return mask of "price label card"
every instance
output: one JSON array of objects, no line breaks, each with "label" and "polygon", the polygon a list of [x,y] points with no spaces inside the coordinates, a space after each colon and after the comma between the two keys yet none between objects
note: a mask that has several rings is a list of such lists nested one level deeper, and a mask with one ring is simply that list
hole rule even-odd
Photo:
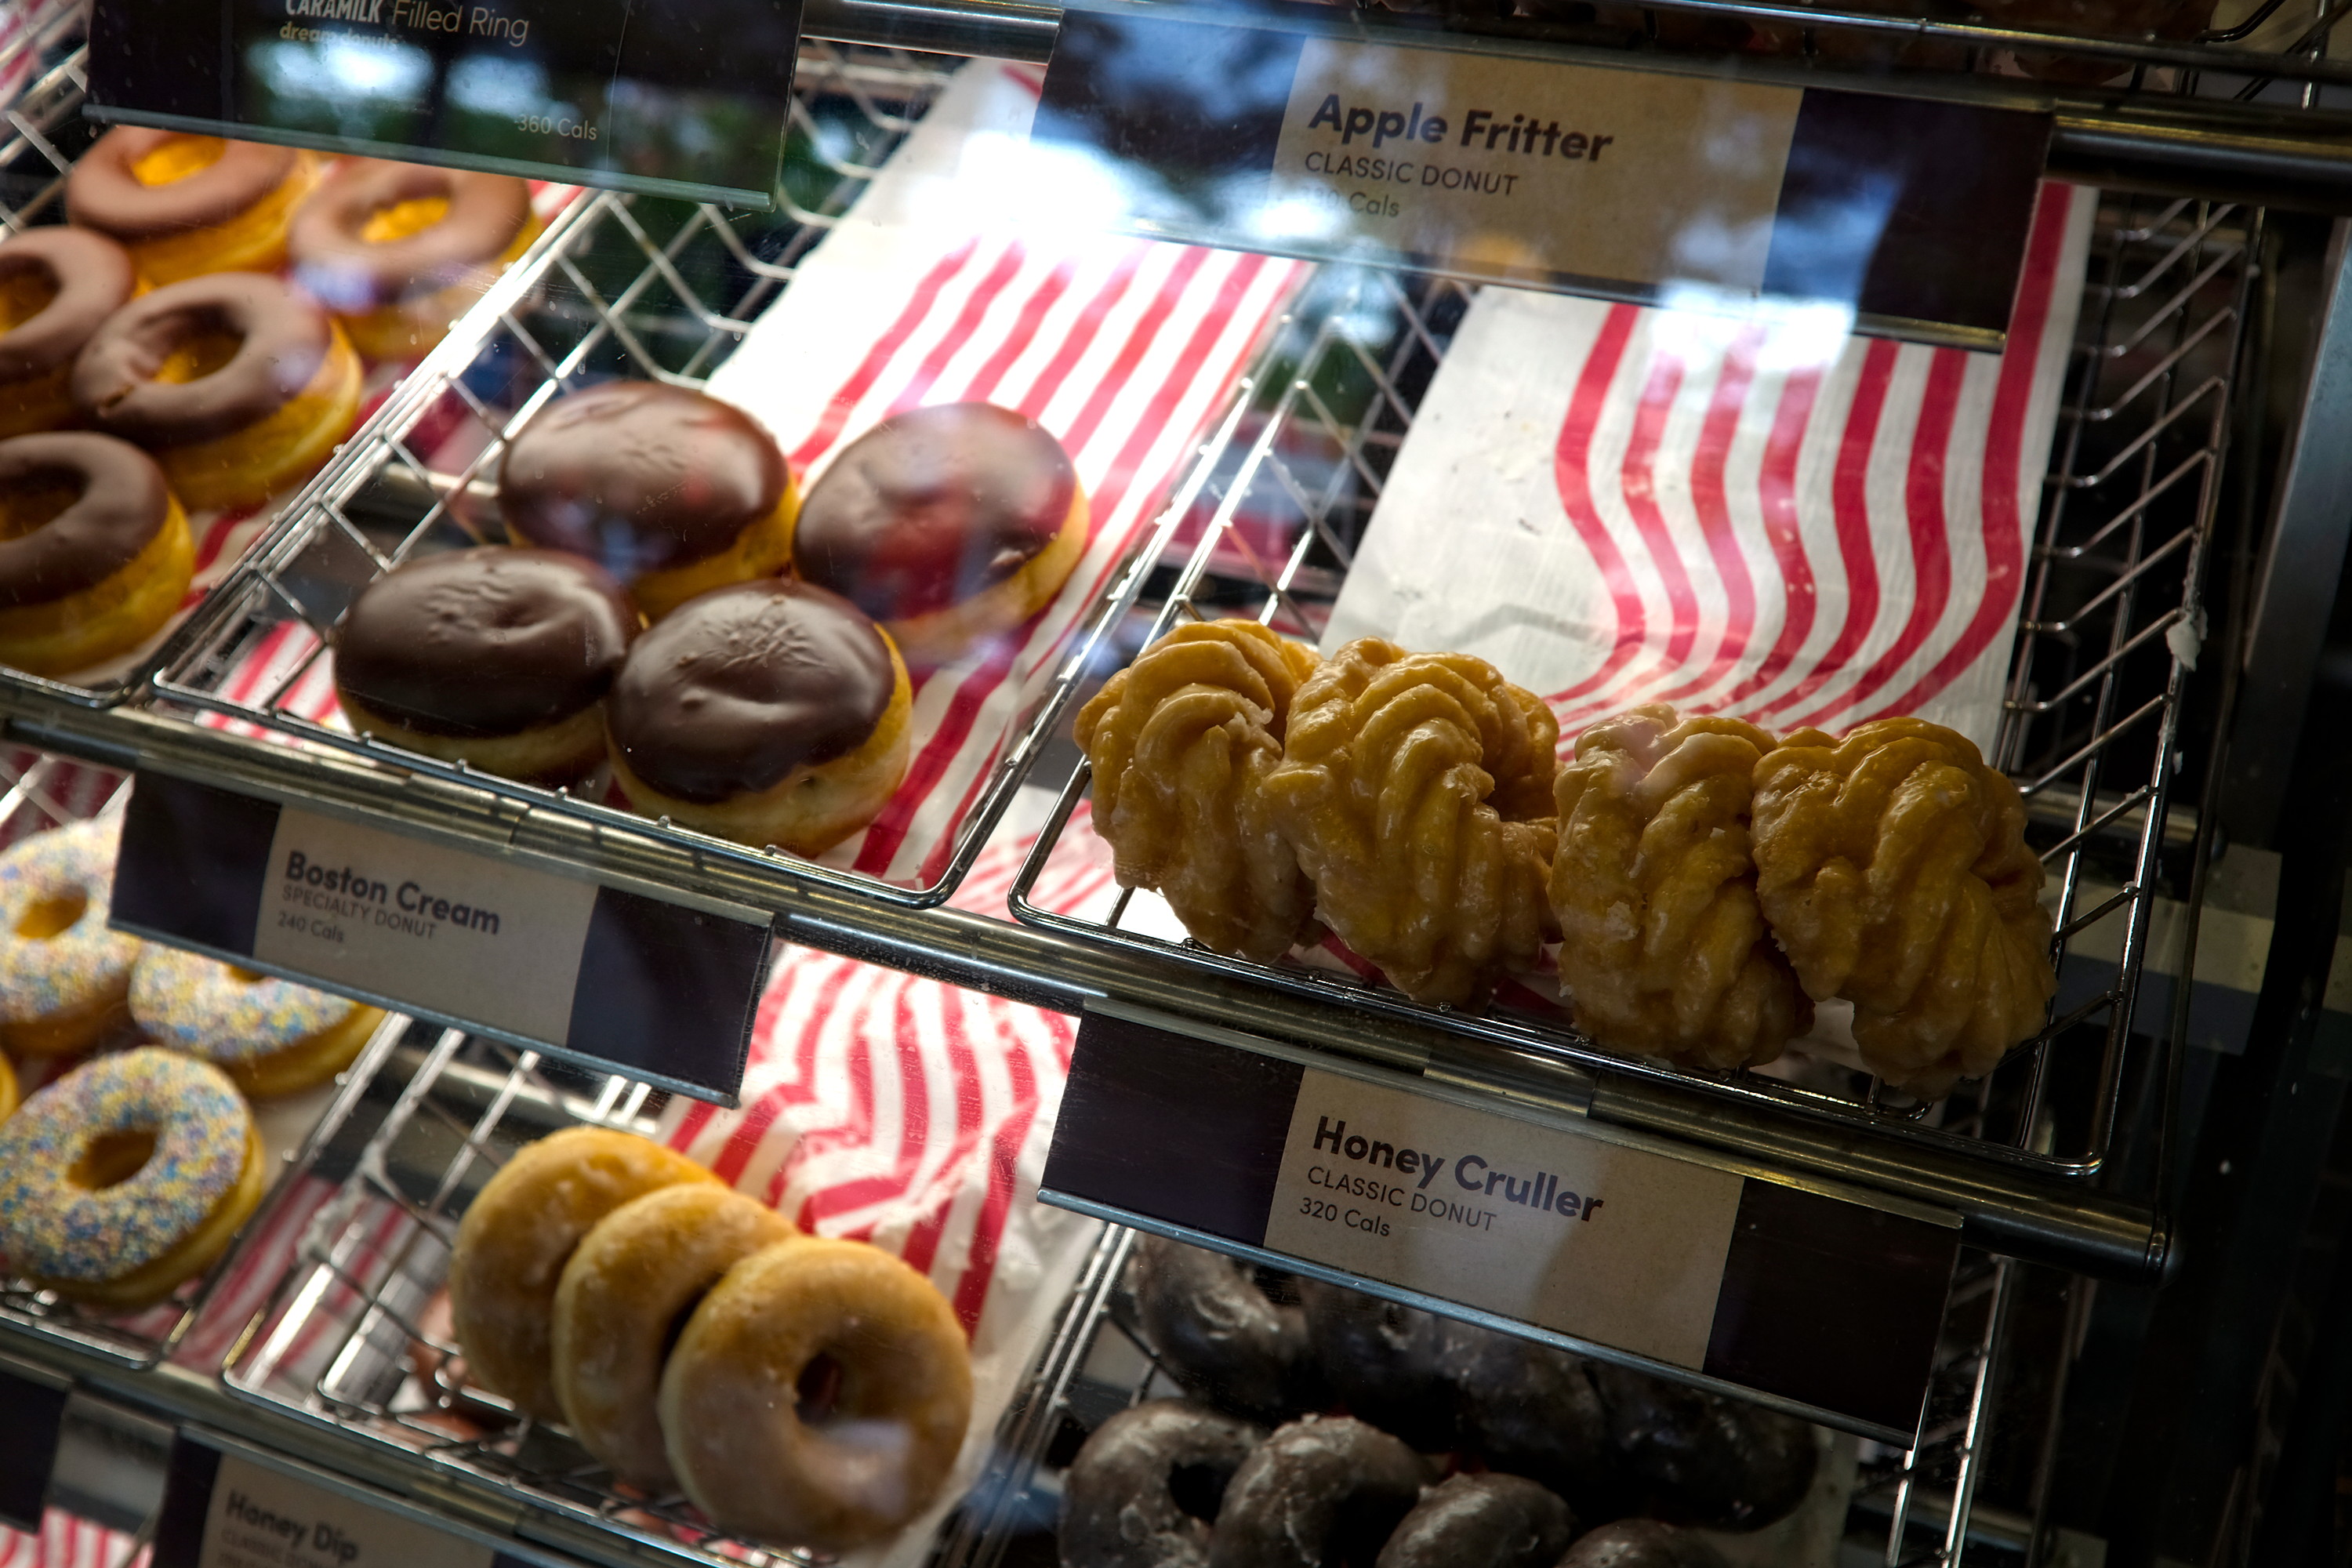
[{"label": "price label card", "polygon": [[116,927],[515,1041],[602,1064],[699,1097],[730,1101],[740,1087],[752,1016],[769,959],[770,924],[758,911],[692,905],[552,873],[520,860],[433,842],[281,803],[152,773],[139,774],[125,818],[110,916]]},{"label": "price label card", "polygon": [[69,1380],[13,1362],[0,1364],[0,1524],[36,1535],[40,1531],[49,1483],[56,1463],[64,1415],[70,1392]]},{"label": "price label card", "polygon": [[88,110],[93,118],[763,207],[773,206],[787,127],[802,0],[182,0],[171,5],[98,0],[91,20]]},{"label": "price label card", "polygon": [[1610,1352],[1762,1393],[1838,1426],[1906,1446],[1917,1428],[1958,1243],[1958,1219],[1770,1181],[1633,1142],[1522,1119],[1395,1076],[1330,1068],[1098,1012],[1083,1020],[1043,1184],[1045,1201],[1201,1236],[1305,1263],[1370,1289],[1468,1308]]},{"label": "price label card", "polygon": [[1431,265],[1468,276],[1716,307],[1763,298],[1840,306],[1878,331],[1990,347],[2004,335],[2052,122],[2043,115],[1697,74],[1517,57],[1337,21],[1328,7],[1270,7],[1245,17],[1079,4],[1066,10],[1032,135],[1039,184],[1095,205],[1139,232],[1293,254]]}]

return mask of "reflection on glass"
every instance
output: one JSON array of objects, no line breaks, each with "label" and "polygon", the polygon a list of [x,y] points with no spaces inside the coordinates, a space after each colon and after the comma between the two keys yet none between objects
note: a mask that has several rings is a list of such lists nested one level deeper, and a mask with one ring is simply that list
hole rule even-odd
[{"label": "reflection on glass", "polygon": [[433,58],[420,47],[355,35],[338,34],[308,42],[265,38],[249,45],[246,58],[249,77],[262,91],[266,121],[290,129],[309,129],[353,138],[380,139],[398,137],[427,103],[436,74]]}]

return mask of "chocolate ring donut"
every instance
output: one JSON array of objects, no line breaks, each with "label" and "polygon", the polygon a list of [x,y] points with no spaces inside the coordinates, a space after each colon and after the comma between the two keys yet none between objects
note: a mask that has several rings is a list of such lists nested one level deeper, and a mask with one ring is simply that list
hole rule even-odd
[{"label": "chocolate ring donut", "polygon": [[1442,1452],[1455,1447],[1459,1402],[1451,1364],[1459,1327],[1448,1321],[1412,1308],[1319,1282],[1302,1281],[1308,1341],[1323,1378],[1349,1411],[1423,1452]]},{"label": "chocolate ring donut", "polygon": [[[529,185],[519,177],[356,158],[339,164],[297,216],[289,233],[289,251],[299,280],[340,313],[358,314],[409,297],[451,288],[490,268],[521,234],[530,216]],[[372,241],[365,233],[372,221],[406,203],[446,203],[442,216],[398,237]]]},{"label": "chocolate ring donut", "polygon": [[1456,1474],[1426,1493],[1382,1546],[1374,1568],[1551,1568],[1576,1536],[1577,1521],[1567,1504],[1549,1490],[1520,1477],[1493,1474]]},{"label": "chocolate ring donut", "polygon": [[1804,1500],[1813,1478],[1818,1453],[1811,1426],[1795,1417],[1619,1367],[1594,1365],[1595,1381],[1609,1413],[1612,1438],[1636,1490],[1646,1492],[1642,1511],[1675,1523],[1742,1531],[1758,1529],[1788,1516]]},{"label": "chocolate ring donut", "polygon": [[136,561],[164,529],[173,503],[164,477],[155,462],[138,448],[111,437],[86,432],[53,432],[0,441],[0,495],[54,485],[78,490],[78,496],[43,525],[0,542],[0,608],[13,609],[48,603],[96,587]]},{"label": "chocolate ring donut", "polygon": [[66,182],[66,205],[72,222],[129,243],[223,224],[253,207],[284,183],[295,168],[299,155],[295,148],[224,140],[219,158],[181,178],[152,185],[141,181],[135,170],[140,161],[183,133],[169,131],[123,126],[108,132],[76,163]]},{"label": "chocolate ring donut", "polygon": [[1212,1526],[1234,1473],[1265,1436],[1259,1428],[1184,1402],[1159,1399],[1119,1412],[1089,1436],[1064,1476],[1059,1548],[1063,1568],[1207,1568]]},{"label": "chocolate ring donut", "polygon": [[593,706],[608,692],[636,629],[636,612],[610,576],[592,563],[562,552],[489,546],[431,555],[405,563],[372,583],[352,605],[337,637],[335,675],[340,690],[369,710],[426,734],[462,737],[502,736],[556,723]]},{"label": "chocolate ring donut", "polygon": [[1583,1518],[1610,1517],[1625,1510],[1607,1411],[1593,1383],[1591,1365],[1582,1357],[1544,1343],[1499,1333],[1464,1331],[1452,1365],[1461,1397],[1461,1447],[1493,1469],[1526,1477],[1567,1499]]},{"label": "chocolate ring donut", "polygon": [[1257,1284],[1251,1266],[1213,1251],[1149,1236],[1138,1239],[1129,1275],[1139,1327],[1177,1381],[1196,1398],[1248,1415],[1279,1420],[1306,1404],[1300,1385],[1308,1343],[1306,1316],[1299,1307],[1273,1300]]},{"label": "chocolate ring donut", "polygon": [[1721,1552],[1705,1538],[1666,1523],[1649,1519],[1626,1519],[1599,1527],[1579,1539],[1557,1564],[1557,1568],[1727,1568]]},{"label": "chocolate ring donut", "polygon": [[[223,272],[192,278],[157,289],[126,305],[99,329],[77,360],[71,385],[75,401],[102,430],[151,447],[193,445],[228,436],[269,416],[309,388],[335,345],[333,324],[317,302],[277,279],[255,273]],[[236,349],[218,367],[183,382],[157,379],[176,353],[234,338]]]},{"label": "chocolate ring donut", "polygon": [[95,232],[61,226],[28,229],[0,244],[0,295],[13,296],[18,289],[51,291],[47,302],[0,335],[0,383],[17,383],[68,366],[102,321],[131,299],[137,282],[131,259],[119,245]]},{"label": "chocolate ring donut", "polygon": [[1337,1568],[1343,1563],[1370,1562],[1417,1502],[1425,1473],[1421,1460],[1399,1440],[1353,1418],[1311,1416],[1279,1429],[1249,1457],[1229,1484],[1212,1539],[1209,1568]]}]

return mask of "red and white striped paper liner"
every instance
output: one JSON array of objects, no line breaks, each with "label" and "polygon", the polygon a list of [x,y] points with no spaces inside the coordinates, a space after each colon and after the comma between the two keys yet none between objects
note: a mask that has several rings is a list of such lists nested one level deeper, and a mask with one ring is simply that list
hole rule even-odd
[{"label": "red and white striped paper liner", "polygon": [[144,1568],[152,1555],[152,1548],[136,1546],[136,1536],[110,1530],[52,1508],[45,1512],[40,1531],[37,1535],[0,1527],[0,1568]]}]

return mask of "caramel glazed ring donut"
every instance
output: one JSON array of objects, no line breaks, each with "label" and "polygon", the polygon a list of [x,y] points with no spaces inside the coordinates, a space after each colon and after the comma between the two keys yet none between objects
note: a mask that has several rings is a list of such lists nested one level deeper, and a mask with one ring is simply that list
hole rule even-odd
[{"label": "caramel glazed ring donut", "polygon": [[1411,654],[1385,639],[1363,638],[1344,646],[1299,688],[1292,704],[1283,762],[1265,781],[1277,818],[1316,888],[1318,914],[1349,946],[1417,1000],[1461,1005],[1485,997],[1503,972],[1530,969],[1553,925],[1546,888],[1555,841],[1553,788],[1557,721],[1539,698],[1507,682],[1486,661],[1466,654]]},{"label": "caramel glazed ring donut", "polygon": [[1117,879],[1123,887],[1157,889],[1193,938],[1215,951],[1271,963],[1308,937],[1313,928],[1313,892],[1274,816],[1264,783],[1280,761],[1288,715],[1297,686],[1318,666],[1315,654],[1252,621],[1223,620],[1179,626],[1154,643],[1079,710],[1075,732],[1092,766],[1096,827],[1113,847]]},{"label": "caramel glazed ring donut", "polygon": [[690,1317],[662,1376],[658,1409],[671,1464],[689,1498],[722,1530],[752,1538],[841,1552],[894,1531],[925,1510],[944,1486],[971,1422],[972,1383],[966,1341],[950,1306],[927,1279],[892,1255],[863,1243],[807,1237],[768,1247],[732,1268]]},{"label": "caramel glazed ring donut", "polygon": [[1578,1026],[1601,1045],[1722,1071],[1771,1061],[1788,1040],[1811,1027],[1811,1006],[1767,931],[1757,899],[1748,826],[1755,764],[1775,744],[1769,733],[1738,720],[1678,716],[1671,707],[1651,704],[1601,721],[1584,731],[1557,782],[1559,842],[1550,881],[1550,900],[1560,924],[1559,968]]},{"label": "caramel glazed ring donut", "polygon": [[109,236],[125,246],[142,277],[157,286],[205,273],[236,270],[268,273],[284,265],[289,220],[318,178],[318,156],[291,148],[128,126],[110,130],[83,154],[66,179],[66,205],[71,223]]},{"label": "caramel glazed ring donut", "polygon": [[552,1134],[517,1152],[473,1200],[460,1223],[447,1281],[453,1327],[478,1384],[507,1397],[527,1415],[562,1419],[551,1362],[552,1321],[562,1272],[578,1245],[599,1221],[628,1201],[657,1189],[689,1183],[716,1184],[719,1179],[705,1168],[646,1138],[596,1127],[574,1127]]},{"label": "caramel glazed ring donut", "polygon": [[194,574],[194,545],[188,520],[154,460],[124,441],[89,432],[53,432],[0,440],[0,661],[37,675],[65,676],[137,647],[167,624],[184,602]]},{"label": "caramel glazed ring donut", "polygon": [[2011,1047],[2039,1031],[2056,983],[2049,955],[2053,921],[2039,901],[2044,870],[2023,838],[2024,809],[2015,784],[1985,764],[1974,743],[1946,727],[1906,717],[1864,724],[1839,740],[1811,729],[1791,733],[1757,765],[1753,843],[1760,906],[1808,994],[1818,1001],[1839,995],[1854,1003],[1853,1034],[1865,1063],[1898,1090],[1933,1100],[1948,1092],[1958,1079],[1989,1073]]}]

